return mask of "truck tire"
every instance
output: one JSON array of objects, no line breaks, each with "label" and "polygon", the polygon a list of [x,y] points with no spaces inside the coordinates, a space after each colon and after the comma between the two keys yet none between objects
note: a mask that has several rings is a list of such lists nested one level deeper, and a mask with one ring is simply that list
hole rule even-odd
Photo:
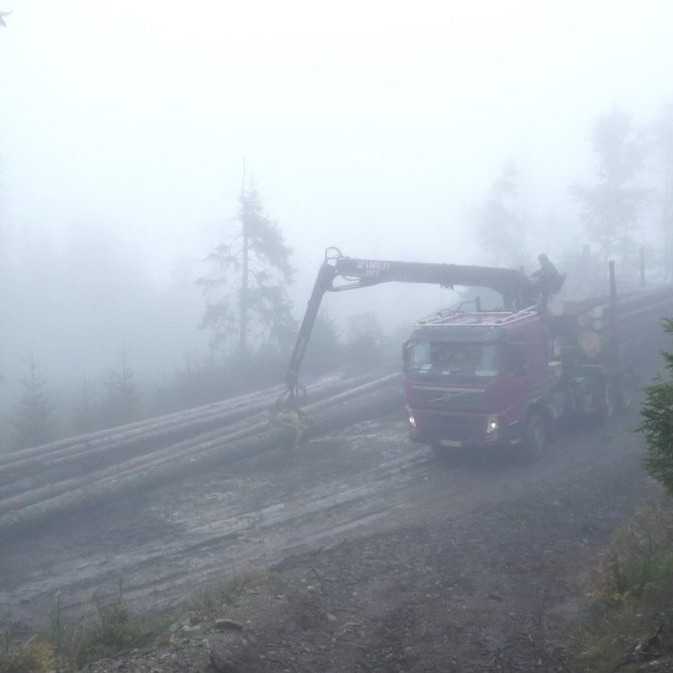
[{"label": "truck tire", "polygon": [[549,434],[547,420],[541,412],[537,411],[532,411],[529,416],[526,423],[524,438],[524,444],[526,452],[528,458],[533,459],[539,458],[545,453],[549,440]]}]

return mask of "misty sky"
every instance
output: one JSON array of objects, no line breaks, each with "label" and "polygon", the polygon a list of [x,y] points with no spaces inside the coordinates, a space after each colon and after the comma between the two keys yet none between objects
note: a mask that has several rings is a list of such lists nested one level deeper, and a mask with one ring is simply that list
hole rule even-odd
[{"label": "misty sky", "polygon": [[155,273],[168,268],[176,254],[200,254],[204,244],[234,211],[244,155],[271,213],[280,221],[300,259],[313,260],[327,244],[341,244],[351,254],[437,258],[438,234],[449,256],[462,238],[466,209],[483,192],[506,157],[516,159],[533,188],[543,187],[550,205],[566,197],[566,184],[588,169],[587,133],[593,117],[616,103],[645,118],[673,91],[673,49],[670,42],[673,9],[669,2],[354,2],[324,3],[309,0],[278,2],[73,1],[3,0],[3,7],[15,9],[0,37],[0,147],[9,206],[16,222],[56,231],[98,220],[142,249]]},{"label": "misty sky", "polygon": [[[568,196],[568,185],[593,173],[588,135],[596,116],[618,105],[646,123],[673,94],[672,5],[668,2],[546,2],[542,0],[474,2],[317,1],[305,0],[231,2],[131,0],[0,0],[0,9],[14,9],[0,35],[0,217],[8,227],[39,248],[80,247],[85,255],[88,239],[120,247],[162,285],[175,268],[196,269],[200,259],[226,234],[241,184],[243,156],[271,215],[280,221],[300,271],[294,296],[300,309],[325,246],[340,245],[346,254],[462,263],[479,258],[470,233],[470,215],[507,159],[514,159],[521,169],[527,207],[537,214],[540,242],[552,253],[571,236],[577,219]],[[184,331],[196,324],[203,303],[194,289],[192,313],[182,317]],[[546,213],[563,225],[557,235],[544,229]],[[348,300],[348,306],[367,308],[370,296]],[[82,315],[71,331],[78,335],[88,323]],[[439,292],[423,290],[433,303]]]}]

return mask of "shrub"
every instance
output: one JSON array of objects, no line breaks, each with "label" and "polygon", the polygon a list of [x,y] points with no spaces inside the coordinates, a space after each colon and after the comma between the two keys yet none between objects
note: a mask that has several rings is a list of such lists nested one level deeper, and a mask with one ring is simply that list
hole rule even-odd
[{"label": "shrub", "polygon": [[[92,661],[116,655],[145,644],[154,636],[161,627],[160,622],[133,614],[124,599],[121,581],[118,595],[111,601],[94,600],[95,610],[76,622],[69,622],[65,620],[60,596],[57,597],[50,615],[50,626],[47,640],[62,670],[78,670]],[[1,667],[0,673],[6,673]]]},{"label": "shrub", "polygon": [[[673,352],[664,353],[666,374],[658,377],[654,383],[646,388],[646,397],[642,410],[642,422],[640,428],[645,437],[647,445],[646,468],[651,475],[662,483],[670,495],[673,495]],[[673,336],[673,320],[666,320],[665,325],[665,331]]]},{"label": "shrub", "polygon": [[13,648],[10,644],[8,639],[5,645],[4,651],[0,653],[0,673],[47,673],[56,669],[56,658],[53,646],[49,643],[38,639],[32,639],[26,643]]},{"label": "shrub", "polygon": [[602,561],[593,574],[591,590],[592,602],[578,634],[576,670],[585,673],[613,673],[618,670],[631,671],[630,663],[640,663],[670,657],[673,652],[673,527],[673,511],[666,507],[649,507],[641,510],[616,534]]},{"label": "shrub", "polygon": [[154,633],[152,626],[145,620],[132,614],[124,600],[120,598],[108,605],[97,604],[97,615],[94,622],[82,630],[81,641],[77,643],[77,648],[75,660],[79,666],[98,659],[115,655],[145,644]]}]

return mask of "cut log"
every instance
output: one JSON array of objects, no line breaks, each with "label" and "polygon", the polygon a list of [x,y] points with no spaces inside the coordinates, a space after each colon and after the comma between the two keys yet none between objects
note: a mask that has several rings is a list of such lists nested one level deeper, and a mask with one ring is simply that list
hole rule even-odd
[{"label": "cut log", "polygon": [[[18,501],[11,507],[5,501],[0,518],[0,537],[34,526],[55,516],[118,497],[123,494],[145,491],[156,486],[210,469],[220,464],[272,450],[281,450],[294,443],[297,433],[295,428],[261,422],[253,424],[236,432],[226,432],[219,436],[191,446],[177,445],[169,448],[156,459],[144,457],[110,468],[92,479],[91,475],[69,483],[66,490],[60,489],[55,494],[23,506]],[[402,405],[400,375],[390,375],[312,404],[305,407],[312,421],[305,431],[307,437],[341,428],[350,424],[400,409]]]},{"label": "cut log", "polygon": [[[116,465],[142,455],[161,452],[169,445],[191,440],[201,434],[218,431],[269,409],[278,397],[279,389],[274,388],[256,396],[247,395],[230,400],[213,412],[210,405],[197,414],[178,415],[150,419],[137,427],[136,423],[106,434],[94,433],[73,439],[70,444],[56,443],[21,452],[21,456],[0,465],[0,500]],[[309,399],[318,400],[342,391],[355,388],[372,377],[360,377],[341,380],[331,377],[317,382],[308,388]]]}]

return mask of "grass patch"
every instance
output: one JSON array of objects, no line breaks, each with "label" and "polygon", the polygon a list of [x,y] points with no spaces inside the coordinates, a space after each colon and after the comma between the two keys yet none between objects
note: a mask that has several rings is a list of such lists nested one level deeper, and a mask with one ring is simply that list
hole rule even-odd
[{"label": "grass patch", "polygon": [[80,668],[89,662],[116,655],[147,644],[157,634],[158,628],[155,622],[131,613],[125,601],[121,598],[108,604],[96,604],[93,618],[83,622],[70,631],[70,637],[66,639],[66,646],[64,653],[68,659]]},{"label": "grass patch", "polygon": [[673,510],[670,506],[642,509],[626,526],[619,530],[592,577],[591,603],[588,616],[578,636],[577,669],[582,672],[605,673],[636,671],[638,667],[673,655]]},{"label": "grass patch", "polygon": [[0,655],[0,673],[48,673],[57,669],[57,656],[53,644],[43,639],[33,638],[25,643],[13,643],[9,634],[4,634],[2,651]]},{"label": "grass patch", "polygon": [[[13,637],[12,632],[0,633],[0,673],[74,673],[101,659],[117,657],[135,649],[166,645],[178,615],[172,612],[159,616],[147,617],[133,613],[124,597],[121,581],[116,595],[92,600],[83,617],[75,621],[66,619],[64,607],[60,595],[55,599],[49,617],[49,626],[44,632],[22,640]],[[196,595],[186,610],[204,620],[214,620],[229,613],[232,609],[240,606],[249,595],[263,593],[269,594],[281,592],[283,587],[278,575],[270,571],[259,571],[233,577]]]},{"label": "grass patch", "polygon": [[0,673],[46,673],[57,670],[63,672],[77,671],[92,662],[103,658],[112,657],[148,644],[165,626],[162,620],[142,617],[133,613],[124,598],[120,582],[119,593],[111,600],[95,600],[85,616],[75,622],[65,620],[61,598],[57,596],[50,614],[49,627],[46,632],[32,637],[24,642],[15,641],[9,632],[4,636],[0,653]]}]

